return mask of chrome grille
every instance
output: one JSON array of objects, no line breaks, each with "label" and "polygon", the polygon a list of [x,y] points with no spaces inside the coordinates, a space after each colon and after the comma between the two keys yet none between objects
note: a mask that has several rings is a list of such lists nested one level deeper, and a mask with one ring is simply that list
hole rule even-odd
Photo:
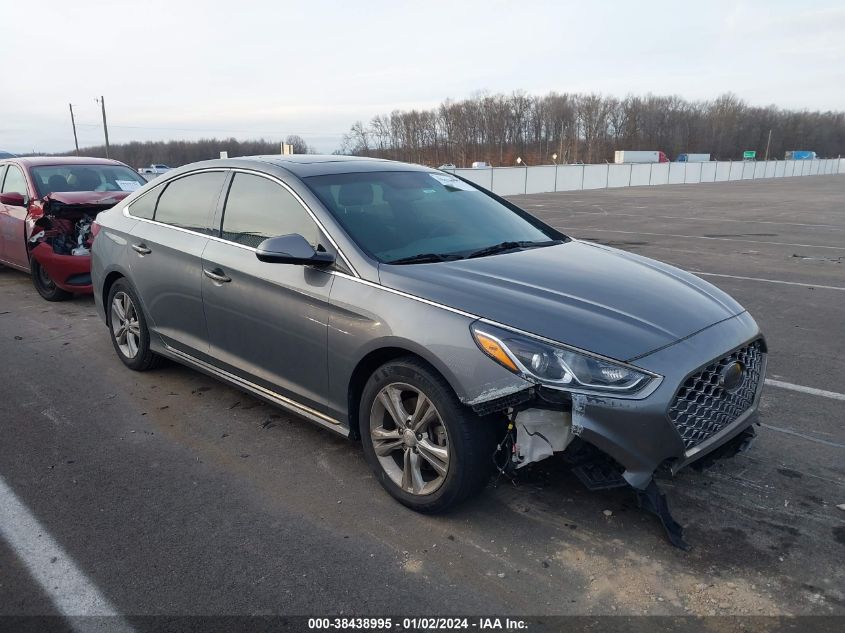
[{"label": "chrome grille", "polygon": [[[764,352],[762,340],[758,340],[713,362],[689,377],[679,389],[668,411],[669,418],[681,436],[686,450],[702,442],[729,425],[752,406],[762,375]],[[728,391],[721,385],[722,371],[733,362],[740,362],[745,370],[742,381],[735,389]]]}]

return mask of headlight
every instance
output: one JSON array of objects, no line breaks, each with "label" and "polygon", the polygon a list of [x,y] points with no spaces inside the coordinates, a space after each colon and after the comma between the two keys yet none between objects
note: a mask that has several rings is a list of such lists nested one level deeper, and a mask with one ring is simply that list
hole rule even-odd
[{"label": "headlight", "polygon": [[622,364],[576,351],[478,322],[472,325],[472,334],[481,350],[504,367],[533,381],[548,385],[629,395],[640,392],[659,377]]}]

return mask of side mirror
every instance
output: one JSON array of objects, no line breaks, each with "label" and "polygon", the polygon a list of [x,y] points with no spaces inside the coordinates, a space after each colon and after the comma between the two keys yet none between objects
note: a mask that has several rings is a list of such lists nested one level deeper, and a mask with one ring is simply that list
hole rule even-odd
[{"label": "side mirror", "polygon": [[27,197],[23,194],[16,192],[9,192],[0,194],[0,204],[12,206],[26,206],[28,202]]},{"label": "side mirror", "polygon": [[277,237],[269,238],[260,243],[256,252],[256,256],[261,262],[303,265],[327,266],[335,262],[335,256],[330,253],[316,251],[301,234],[290,234]]}]

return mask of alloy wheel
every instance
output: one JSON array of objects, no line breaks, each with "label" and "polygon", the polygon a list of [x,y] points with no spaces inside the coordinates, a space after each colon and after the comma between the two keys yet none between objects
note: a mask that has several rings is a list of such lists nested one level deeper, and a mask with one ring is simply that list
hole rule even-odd
[{"label": "alloy wheel", "polygon": [[427,495],[436,491],[444,482],[449,469],[450,456],[448,436],[445,425],[432,401],[418,388],[405,383],[391,383],[381,389],[373,402],[370,418],[370,433],[375,453],[382,467],[391,480],[404,491],[416,495]]},{"label": "alloy wheel", "polygon": [[128,294],[122,291],[115,294],[111,306],[111,325],[113,334],[118,347],[122,354],[127,358],[134,358],[138,353],[140,341],[140,326],[136,307]]}]

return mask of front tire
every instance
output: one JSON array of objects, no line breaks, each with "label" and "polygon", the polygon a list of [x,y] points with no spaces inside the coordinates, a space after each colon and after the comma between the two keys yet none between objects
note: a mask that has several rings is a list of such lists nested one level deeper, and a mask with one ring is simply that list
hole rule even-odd
[{"label": "front tire", "polygon": [[33,258],[31,262],[31,276],[35,287],[38,293],[47,301],[56,302],[69,300],[74,294],[58,287],[40,263]]},{"label": "front tire", "polygon": [[147,371],[157,366],[162,358],[150,350],[150,335],[139,299],[130,284],[124,279],[120,279],[111,286],[107,306],[108,324],[113,345],[118,356],[125,365],[134,371]]},{"label": "front tire", "polygon": [[449,384],[425,363],[413,356],[390,361],[375,371],[364,387],[359,413],[360,427],[365,458],[382,486],[401,503],[419,512],[432,513],[445,511],[479,492],[488,481],[492,468],[491,456],[495,448],[495,426],[491,420],[481,419],[460,403]]}]

